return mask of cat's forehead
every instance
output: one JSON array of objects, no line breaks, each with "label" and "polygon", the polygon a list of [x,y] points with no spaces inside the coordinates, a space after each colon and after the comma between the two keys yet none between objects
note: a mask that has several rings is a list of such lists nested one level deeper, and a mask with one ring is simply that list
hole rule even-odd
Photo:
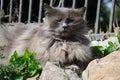
[{"label": "cat's forehead", "polygon": [[83,15],[86,9],[86,7],[79,8],[79,9],[65,8],[52,7],[48,6],[50,5],[44,4],[44,8],[46,16],[48,17],[61,16],[63,17],[70,16],[80,17],[78,16],[83,17]]},{"label": "cat's forehead", "polygon": [[53,8],[62,12],[64,12],[75,11],[75,9],[67,8]]},{"label": "cat's forehead", "polygon": [[79,15],[80,11],[79,13],[78,9],[66,8],[55,8],[55,9],[58,15],[59,14],[62,16],[66,16],[67,15],[72,16]]}]

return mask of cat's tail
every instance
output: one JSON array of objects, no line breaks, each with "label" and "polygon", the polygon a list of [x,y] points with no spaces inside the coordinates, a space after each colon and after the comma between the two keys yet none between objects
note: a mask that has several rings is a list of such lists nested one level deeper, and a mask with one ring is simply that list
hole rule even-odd
[{"label": "cat's tail", "polygon": [[24,32],[27,28],[25,25],[26,24],[20,23],[13,23],[15,24],[11,24],[4,26],[1,25],[0,28],[0,46],[5,46],[10,45],[11,41],[12,41]]}]

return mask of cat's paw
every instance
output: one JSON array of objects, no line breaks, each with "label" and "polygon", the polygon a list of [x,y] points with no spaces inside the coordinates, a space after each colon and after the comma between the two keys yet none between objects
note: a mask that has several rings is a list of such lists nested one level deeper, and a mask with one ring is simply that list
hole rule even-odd
[{"label": "cat's paw", "polygon": [[62,61],[58,60],[54,61],[52,63],[61,68],[64,66]]},{"label": "cat's paw", "polygon": [[78,73],[82,72],[80,68],[76,65],[69,65],[71,66],[66,66],[65,69],[70,69],[74,72]]}]

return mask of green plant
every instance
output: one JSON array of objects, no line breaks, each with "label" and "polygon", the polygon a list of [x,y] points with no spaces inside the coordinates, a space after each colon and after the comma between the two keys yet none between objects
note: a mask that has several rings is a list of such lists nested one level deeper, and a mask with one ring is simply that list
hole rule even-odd
[{"label": "green plant", "polygon": [[92,46],[91,49],[95,56],[98,57],[103,57],[109,54],[114,51],[117,51],[118,50],[118,46],[117,48],[116,44],[112,43],[114,42],[109,41],[108,44],[108,46],[104,48],[103,46]]},{"label": "green plant", "polygon": [[119,44],[120,42],[120,32],[118,32],[117,37]]},{"label": "green plant", "polygon": [[81,72],[77,74],[79,76],[80,80],[84,80],[82,78],[82,72]]},{"label": "green plant", "polygon": [[36,76],[34,75],[40,74],[40,73],[42,70],[41,64],[35,59],[33,53],[30,53],[26,48],[24,55],[22,56],[18,56],[17,52],[15,51],[13,55],[11,56],[10,61],[10,65],[1,65],[0,68],[0,80],[24,80],[29,77]]}]

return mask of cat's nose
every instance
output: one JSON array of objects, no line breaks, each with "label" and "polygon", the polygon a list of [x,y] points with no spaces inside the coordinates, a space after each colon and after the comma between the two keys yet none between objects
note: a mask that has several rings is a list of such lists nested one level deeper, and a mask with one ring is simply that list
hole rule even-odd
[{"label": "cat's nose", "polygon": [[65,30],[68,26],[66,23],[63,23],[62,26]]},{"label": "cat's nose", "polygon": [[64,29],[67,29],[67,26],[63,26]]}]

